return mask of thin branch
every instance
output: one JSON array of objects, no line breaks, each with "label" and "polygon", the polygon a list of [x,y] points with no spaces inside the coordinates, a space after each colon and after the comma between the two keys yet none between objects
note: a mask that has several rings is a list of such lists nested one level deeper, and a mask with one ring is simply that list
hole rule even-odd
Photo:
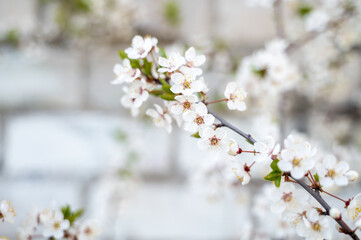
[{"label": "thin branch", "polygon": [[341,198],[334,195],[326,191],[322,190],[320,191],[322,192],[329,195],[329,196],[334,197],[334,198],[339,200],[345,203],[348,202],[346,200],[342,199]]},{"label": "thin branch", "polygon": [[[292,178],[294,179],[294,180],[311,195],[325,210],[327,215],[329,215],[329,212],[331,208],[326,201],[322,198],[317,190],[314,190],[307,185],[304,181]],[[334,219],[341,227],[343,229],[344,233],[349,235],[352,239],[356,240],[360,240],[358,236],[355,233],[342,219],[338,220]]]},{"label": "thin branch", "polygon": [[290,54],[294,52],[305,45],[306,44],[322,34],[338,26],[343,22],[347,20],[349,16],[352,15],[352,11],[350,15],[350,12],[351,11],[345,11],[337,20],[331,21],[330,21],[322,31],[314,31],[310,32],[302,37],[289,44],[285,51]]},{"label": "thin branch", "polygon": [[249,141],[250,143],[254,144],[256,141],[250,134],[246,134],[246,133],[240,130],[225,120],[224,119],[213,112],[207,107],[208,108],[208,112],[212,115],[217,119],[220,121],[221,125],[227,127],[240,135]]},{"label": "thin branch", "polygon": [[228,99],[226,98],[218,100],[207,102],[205,102],[205,106],[206,105],[212,104],[225,101],[228,101]]}]

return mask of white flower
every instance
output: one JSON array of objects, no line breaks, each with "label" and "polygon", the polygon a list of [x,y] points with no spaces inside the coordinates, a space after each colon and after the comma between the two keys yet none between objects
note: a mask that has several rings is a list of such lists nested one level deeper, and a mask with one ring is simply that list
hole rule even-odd
[{"label": "white flower", "polygon": [[16,215],[13,207],[11,206],[9,201],[6,201],[4,200],[0,202],[0,220],[10,223],[12,223],[14,222],[14,218]]},{"label": "white flower", "polygon": [[282,171],[286,172],[290,172],[293,177],[297,179],[301,179],[307,172],[313,168],[315,162],[312,158],[316,153],[316,149],[312,148],[308,142],[304,141],[300,141],[291,135],[290,135],[284,141],[285,145],[285,149],[281,151],[281,158],[279,162],[278,161],[278,166]]},{"label": "white flower", "polygon": [[43,231],[43,236],[49,238],[47,237],[52,237],[57,238],[55,239],[62,238],[64,235],[64,230],[68,229],[70,226],[70,224],[68,220],[63,218],[64,217],[61,211],[55,210],[51,212],[51,215],[47,216],[46,221],[43,222],[44,227],[45,227]]},{"label": "white flower", "polygon": [[307,31],[323,31],[325,28],[330,19],[330,17],[328,13],[326,11],[322,10],[315,10],[310,13],[306,20],[306,23],[305,23]]},{"label": "white flower", "polygon": [[229,139],[228,144],[229,149],[228,152],[229,155],[235,156],[239,154],[239,150],[240,150],[238,143],[233,139]]},{"label": "white flower", "polygon": [[306,216],[304,219],[303,229],[299,229],[298,233],[302,236],[306,238],[306,240],[317,240],[330,239],[332,235],[332,231],[330,231],[329,225],[329,220],[327,216],[320,216],[316,209],[313,208],[308,211],[307,210]]},{"label": "white flower", "polygon": [[157,39],[149,37],[145,37],[144,40],[141,36],[137,35],[132,40],[132,47],[127,48],[125,51],[130,59],[134,59],[145,58],[149,53],[151,51],[153,47],[156,47],[157,41]]},{"label": "white flower", "polygon": [[159,105],[155,104],[154,105],[156,110],[152,109],[148,109],[146,112],[146,115],[150,116],[153,120],[153,124],[154,123],[156,127],[165,128],[169,134],[172,130],[172,127],[171,122],[172,124],[172,119],[169,114],[166,113]]},{"label": "white flower", "polygon": [[305,194],[303,190],[299,189],[296,189],[294,185],[293,184],[288,182],[283,182],[279,188],[274,188],[272,192],[271,197],[273,202],[271,206],[271,210],[276,213],[281,213],[287,210],[288,211],[298,212],[304,208],[304,204],[308,199],[308,195]]},{"label": "white flower", "polygon": [[359,193],[350,201],[348,206],[346,206],[346,217],[350,220],[354,220],[354,221],[359,219],[359,215],[361,211],[361,200],[357,199],[361,196],[361,193]]},{"label": "white flower", "polygon": [[338,186],[346,186],[348,183],[348,179],[346,176],[346,174],[349,168],[349,166],[346,162],[342,161],[338,162],[335,156],[328,154],[323,159],[322,164],[319,164],[317,168],[317,173],[320,179],[320,184],[324,187],[330,187],[334,185],[334,184]]},{"label": "white flower", "polygon": [[133,116],[137,116],[139,112],[139,108],[142,104],[144,102],[148,99],[149,95],[148,90],[150,90],[151,86],[145,82],[145,80],[138,80],[133,82],[128,86],[130,87],[124,87],[123,89],[126,94],[122,97],[121,102],[124,107],[129,108],[131,109],[132,113]]},{"label": "white flower", "polygon": [[246,99],[247,95],[246,91],[241,87],[238,86],[237,83],[233,82],[229,82],[231,83],[228,83],[224,94],[227,99],[228,99],[227,104],[228,108],[231,110],[236,110],[243,111],[247,109],[246,105],[244,101]]},{"label": "white flower", "polygon": [[[185,53],[185,57],[187,64],[187,66],[192,67],[198,67],[204,64],[206,58],[204,55],[200,55],[196,56],[196,53],[194,47],[190,47]],[[199,68],[195,68],[197,72],[197,75],[201,75],[202,74],[202,70]]]},{"label": "white flower", "polygon": [[191,132],[195,132],[201,128],[199,127],[208,126],[209,126],[213,124],[215,119],[213,115],[209,114],[208,113],[207,107],[202,103],[198,103],[195,107],[194,111],[187,111],[187,112],[183,114],[183,119],[185,122],[184,130]]},{"label": "white flower", "polygon": [[222,150],[227,152],[229,148],[229,146],[225,140],[227,134],[224,128],[218,128],[215,130],[209,127],[205,127],[199,131],[199,134],[201,138],[198,142],[198,147],[203,150],[207,149],[214,150]]},{"label": "white flower", "polygon": [[122,63],[123,64],[116,64],[114,67],[113,72],[116,74],[117,78],[110,83],[115,84],[120,84],[124,82],[125,82],[129,83],[134,81],[135,79],[139,78],[141,73],[139,69],[134,69],[131,67],[129,59],[124,59]]},{"label": "white flower", "polygon": [[278,154],[280,150],[280,146],[279,144],[275,145],[275,141],[273,137],[269,136],[268,136],[263,140],[265,141],[259,141],[254,144],[255,151],[257,152],[255,160],[260,162],[265,160],[269,160],[272,156],[272,155],[276,155]]},{"label": "white flower", "polygon": [[184,66],[180,68],[181,72],[177,72],[173,74],[172,73],[171,79],[175,84],[172,86],[170,90],[174,93],[179,94],[177,93],[181,93],[185,95],[190,95],[194,93],[194,92],[198,92],[202,90],[203,89],[203,85],[201,81],[200,80],[196,80],[197,73],[193,68],[189,68]]},{"label": "white flower", "polygon": [[160,66],[163,66],[157,70],[162,73],[167,72],[173,72],[179,69],[179,67],[180,67],[185,64],[185,59],[179,53],[175,52],[173,52],[168,58],[168,59],[161,57],[159,57],[158,62]]},{"label": "white flower", "polygon": [[360,231],[361,229],[361,219],[357,221],[356,221],[355,225]]},{"label": "white flower", "polygon": [[207,93],[209,91],[209,87],[208,89],[206,82],[205,84],[205,81],[203,77],[200,77],[198,81],[200,81],[202,86],[202,89],[200,91],[204,93]]},{"label": "white flower", "polygon": [[348,179],[348,180],[352,182],[357,180],[358,178],[358,173],[355,171],[348,171],[345,175]]},{"label": "white flower", "polygon": [[177,101],[171,108],[171,112],[176,115],[179,115],[188,111],[193,111],[195,107],[197,100],[198,102],[198,97],[194,95],[184,96],[186,95],[180,95],[175,97],[175,101],[176,99]]},{"label": "white flower", "polygon": [[97,238],[100,234],[100,229],[99,224],[93,221],[88,221],[80,226],[79,230],[79,234],[77,235],[77,239],[80,240],[92,240]]},{"label": "white flower", "polygon": [[239,166],[232,168],[232,169],[238,179],[239,181],[240,179],[241,184],[244,185],[248,184],[250,181],[251,177],[249,173],[249,169],[247,165],[246,164],[242,165],[240,164],[236,164]]}]

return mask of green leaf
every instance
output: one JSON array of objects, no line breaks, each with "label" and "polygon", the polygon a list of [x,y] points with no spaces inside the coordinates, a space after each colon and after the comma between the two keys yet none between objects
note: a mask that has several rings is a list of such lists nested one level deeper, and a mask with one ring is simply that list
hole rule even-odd
[{"label": "green leaf", "polygon": [[278,161],[277,157],[276,159],[274,159],[270,165],[271,169],[277,171],[281,172],[281,171],[278,166],[279,159]]},{"label": "green leaf", "polygon": [[275,181],[277,179],[282,177],[282,172],[278,171],[275,171],[275,170],[271,172],[266,176],[264,178],[265,180],[270,181]]},{"label": "green leaf", "polygon": [[159,78],[159,80],[163,86],[169,85],[169,83],[162,78]]},{"label": "green leaf", "polygon": [[178,1],[174,0],[169,0],[171,1],[166,2],[163,7],[163,14],[165,18],[171,26],[178,26],[181,21],[180,12],[180,7]]},{"label": "green leaf", "polygon": [[148,61],[145,57],[144,62],[144,72],[148,77],[152,77],[151,70],[153,62],[152,64],[152,62],[148,62]]},{"label": "green leaf", "polygon": [[274,181],[275,185],[277,188],[280,187],[281,181],[281,177],[280,177]]},{"label": "green leaf", "polygon": [[139,59],[130,59],[130,63],[132,68],[134,69],[139,68],[137,69],[141,69],[141,65]]},{"label": "green leaf", "polygon": [[252,67],[252,72],[257,75],[261,78],[264,78],[266,76],[267,72],[267,68],[263,68],[259,69],[255,67]]},{"label": "green leaf", "polygon": [[173,101],[175,98],[175,94],[164,93],[164,94],[158,96],[161,98],[168,101]]},{"label": "green leaf", "polygon": [[190,136],[196,138],[201,138],[199,134],[199,132],[197,132],[193,134]]},{"label": "green leaf", "polygon": [[317,174],[313,175],[317,183],[318,181],[319,183],[319,175],[316,173]]},{"label": "green leaf", "polygon": [[166,53],[164,49],[160,47],[158,47],[159,49],[159,55],[162,57],[167,58],[167,57]]},{"label": "green leaf", "polygon": [[302,4],[298,7],[297,12],[299,16],[303,18],[310,14],[313,10],[313,7],[311,5],[307,4],[303,3],[305,4]]},{"label": "green leaf", "polygon": [[124,50],[119,50],[119,54],[120,58],[124,60],[124,59],[128,58],[127,55]]},{"label": "green leaf", "polygon": [[65,219],[69,220],[71,226],[78,218],[79,218],[83,215],[84,211],[83,209],[80,209],[74,212],[71,209],[70,205],[67,205],[63,207],[62,206],[61,210],[63,214],[64,218]]},{"label": "green leaf", "polygon": [[169,85],[163,85],[162,88],[164,91],[165,92],[169,94],[175,94],[170,90],[171,86],[172,85],[167,84]]},{"label": "green leaf", "polygon": [[155,96],[159,96],[165,93],[165,91],[161,89],[155,89],[149,92],[150,94]]}]

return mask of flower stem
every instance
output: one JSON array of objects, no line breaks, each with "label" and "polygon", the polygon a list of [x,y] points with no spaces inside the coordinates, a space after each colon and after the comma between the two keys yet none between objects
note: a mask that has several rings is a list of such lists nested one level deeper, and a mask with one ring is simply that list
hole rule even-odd
[{"label": "flower stem", "polygon": [[345,203],[348,201],[342,199],[342,198],[336,196],[328,192],[323,190],[324,189],[319,190],[324,193],[329,195],[330,196],[335,198]]},{"label": "flower stem", "polygon": [[228,101],[228,99],[226,98],[218,100],[207,102],[205,102],[205,106],[206,105],[212,104],[224,101]]}]

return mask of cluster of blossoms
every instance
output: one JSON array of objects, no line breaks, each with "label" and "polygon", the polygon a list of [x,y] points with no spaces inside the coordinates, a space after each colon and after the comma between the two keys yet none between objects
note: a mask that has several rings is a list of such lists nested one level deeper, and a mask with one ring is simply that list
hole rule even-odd
[{"label": "cluster of blossoms", "polygon": [[39,234],[45,238],[58,239],[67,239],[90,240],[96,239],[100,235],[100,230],[98,224],[94,221],[86,221],[82,223],[75,222],[82,214],[84,210],[72,211],[70,206],[65,206],[61,210],[53,208],[49,209],[44,209],[40,211],[35,211],[29,214],[28,218],[23,227],[19,229],[18,236],[18,240],[27,240],[39,235]]},{"label": "cluster of blossoms", "polygon": [[[260,162],[269,162],[272,170],[264,179],[274,182],[275,188],[272,193],[272,203],[271,210],[278,213],[282,216],[282,220],[295,227],[297,235],[309,239],[327,239],[331,238],[328,214],[336,220],[343,219],[340,211],[334,208],[330,209],[321,202],[323,209],[308,197],[305,192],[295,188],[293,184],[297,183],[304,187],[309,187],[312,193],[326,192],[325,189],[334,186],[344,186],[358,178],[358,174],[349,168],[347,162],[339,161],[334,155],[322,154],[307,141],[301,137],[290,135],[284,140],[284,145],[282,149],[270,135],[261,141],[256,141],[249,135],[242,132],[209,110],[208,104],[226,101],[228,109],[242,111],[246,110],[246,103],[247,93],[238,83],[232,82],[228,84],[224,94],[225,98],[217,101],[208,101],[207,94],[208,89],[202,76],[202,71],[199,67],[205,62],[205,56],[197,55],[193,46],[187,50],[184,57],[179,53],[173,51],[168,57],[162,49],[157,46],[157,39],[137,36],[133,38],[131,47],[119,53],[123,60],[122,65],[116,65],[114,71],[118,78],[112,82],[116,84],[125,83],[129,84],[124,88],[126,94],[122,99],[123,105],[131,109],[133,115],[138,115],[140,106],[148,99],[150,94],[165,100],[165,107],[155,104],[155,109],[147,109],[146,114],[151,117],[156,126],[165,128],[169,133],[172,129],[172,118],[187,131],[193,133],[193,137],[199,138],[198,143],[198,148],[224,153],[234,157],[244,153],[251,154],[252,162],[242,161],[235,161],[236,165],[232,169],[241,184],[244,185],[250,183],[252,166]],[[249,58],[244,60],[245,67],[243,73],[245,79],[263,78],[264,86],[276,85],[279,91],[286,91],[297,79],[296,68],[290,62],[285,52],[287,44],[282,40],[277,40],[266,45],[266,50],[260,52]],[[353,215],[353,220],[357,220],[361,202],[357,197],[348,201],[344,200],[347,216]],[[248,140],[252,146],[250,150],[243,150],[235,139],[227,138],[227,128],[231,129]],[[355,232],[344,232],[351,235]],[[258,80],[258,86],[262,85]]]}]

